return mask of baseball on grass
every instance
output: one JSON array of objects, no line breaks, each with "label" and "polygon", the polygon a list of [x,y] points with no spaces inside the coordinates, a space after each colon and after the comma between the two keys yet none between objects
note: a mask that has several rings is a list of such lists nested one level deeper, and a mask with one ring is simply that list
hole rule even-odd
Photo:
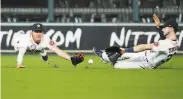
[{"label": "baseball on grass", "polygon": [[93,60],[91,59],[89,59],[88,62],[89,64],[93,64]]}]

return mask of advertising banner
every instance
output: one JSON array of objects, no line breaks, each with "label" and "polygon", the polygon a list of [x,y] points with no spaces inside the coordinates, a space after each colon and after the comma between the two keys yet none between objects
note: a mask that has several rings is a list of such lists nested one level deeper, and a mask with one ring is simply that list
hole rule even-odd
[{"label": "advertising banner", "polygon": [[[148,43],[157,42],[160,38],[160,37],[154,25],[155,24],[132,24],[128,23],[124,24],[91,24],[93,23],[85,24],[86,23],[80,24],[68,24],[48,23],[43,23],[45,26],[45,35],[47,35],[55,42],[58,47],[64,50],[90,50],[94,47],[96,47],[100,49],[103,49],[110,46],[117,45],[123,47],[132,47],[138,44],[144,44]],[[27,33],[31,32],[30,26],[33,24],[29,23],[2,23],[1,26],[1,37],[0,35],[1,50],[3,51],[13,50],[12,43],[12,39],[14,39],[14,35],[16,34],[23,33]],[[178,50],[183,51],[183,24],[179,25],[179,30],[176,34],[179,41],[180,49]]]}]

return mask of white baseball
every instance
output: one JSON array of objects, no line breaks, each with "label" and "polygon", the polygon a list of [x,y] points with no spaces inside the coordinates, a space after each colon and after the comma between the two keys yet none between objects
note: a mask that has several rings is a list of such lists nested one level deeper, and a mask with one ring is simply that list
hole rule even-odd
[{"label": "white baseball", "polygon": [[93,64],[93,60],[91,59],[89,59],[88,62],[89,64]]}]

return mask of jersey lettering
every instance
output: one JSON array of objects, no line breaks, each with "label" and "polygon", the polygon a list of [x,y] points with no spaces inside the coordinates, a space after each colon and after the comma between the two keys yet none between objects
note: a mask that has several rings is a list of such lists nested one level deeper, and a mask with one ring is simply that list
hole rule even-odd
[{"label": "jersey lettering", "polygon": [[169,49],[169,53],[171,53],[177,50],[178,50],[178,46],[170,48]]}]

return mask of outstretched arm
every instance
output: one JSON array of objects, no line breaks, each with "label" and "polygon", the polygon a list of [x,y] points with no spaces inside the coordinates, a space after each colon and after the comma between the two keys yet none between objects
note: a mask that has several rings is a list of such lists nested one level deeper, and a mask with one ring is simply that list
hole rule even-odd
[{"label": "outstretched arm", "polygon": [[81,53],[78,54],[71,57],[71,56],[62,50],[58,48],[54,42],[48,38],[47,39],[48,43],[47,41],[47,47],[58,55],[67,60],[71,61],[74,66],[75,66],[80,63],[83,62],[84,58],[84,55]]},{"label": "outstretched arm", "polygon": [[164,34],[161,27],[160,26],[160,21],[157,15],[155,14],[153,14],[154,23],[155,23],[157,31],[159,32],[160,37],[162,40],[166,38],[164,35]]},{"label": "outstretched arm", "polygon": [[71,60],[71,56],[62,50],[57,47],[55,43],[51,40],[49,40],[51,39],[45,36],[45,39],[47,47],[48,48],[54,52],[58,55],[65,59],[70,61]]},{"label": "outstretched arm", "polygon": [[140,52],[146,50],[151,50],[153,45],[154,44],[141,44],[139,45],[138,45],[134,47],[133,46],[134,52]]},{"label": "outstretched arm", "polygon": [[72,56],[72,57],[62,50],[61,51],[58,47],[54,46],[51,50],[58,54],[59,56],[63,57],[63,58],[68,60],[71,61],[74,66],[75,66],[80,63],[83,62],[84,58],[84,55],[82,53],[76,54],[78,55]]},{"label": "outstretched arm", "polygon": [[71,60],[71,56],[67,54],[67,53],[62,50],[61,50],[56,46],[54,46],[54,48],[53,46],[51,50],[57,54],[58,55],[64,58],[64,59]]},{"label": "outstretched arm", "polygon": [[23,68],[24,66],[22,64],[24,55],[26,51],[26,48],[20,48],[18,53],[17,60],[17,68]]},{"label": "outstretched arm", "polygon": [[121,48],[121,53],[123,54],[125,52],[140,52],[146,50],[151,50],[153,47],[153,43],[149,44],[141,44],[131,48]]}]

